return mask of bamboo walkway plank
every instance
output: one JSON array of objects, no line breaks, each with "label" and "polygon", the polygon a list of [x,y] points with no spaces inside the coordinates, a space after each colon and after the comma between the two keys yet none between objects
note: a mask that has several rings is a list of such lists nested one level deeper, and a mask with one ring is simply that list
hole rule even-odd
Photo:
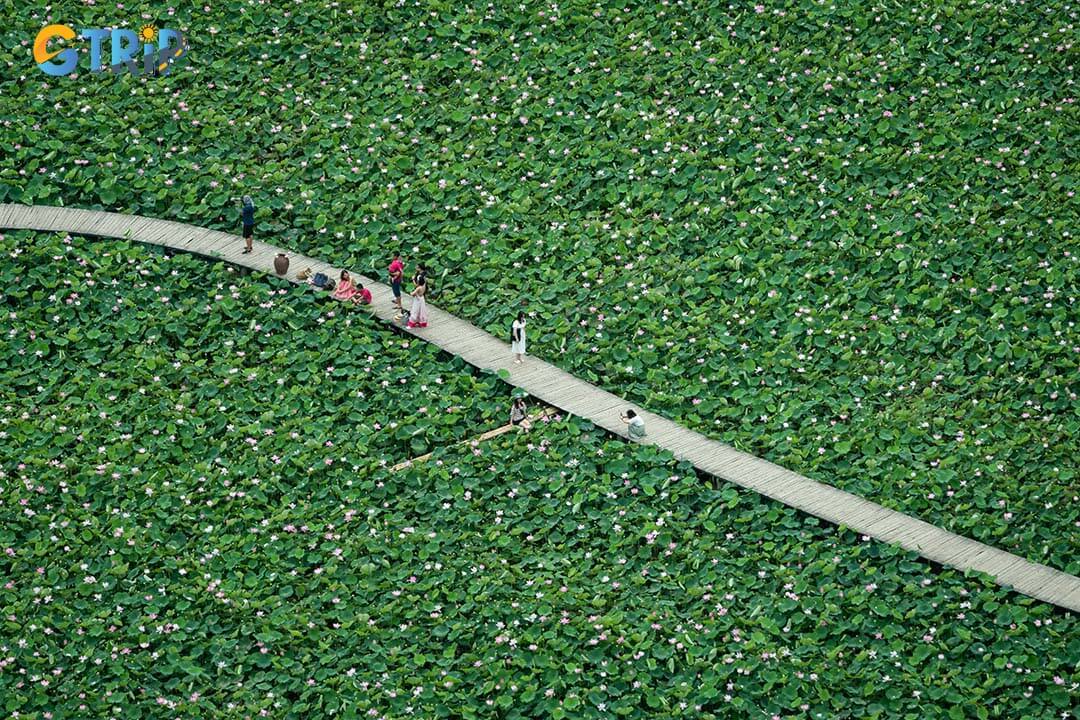
[{"label": "bamboo walkway plank", "polygon": [[66,228],[69,233],[83,233],[87,228],[92,226],[95,220],[94,212],[75,208],[65,208],[65,224]]},{"label": "bamboo walkway plank", "polygon": [[[821,482],[803,476],[678,425],[531,355],[522,366],[513,364],[509,343],[429,304],[429,328],[403,331],[437,346],[482,369],[505,370],[508,382],[547,404],[624,436],[626,429],[618,415],[631,407],[644,418],[648,434],[642,442],[663,448],[705,472],[861,534],[898,545],[941,565],[987,573],[1001,586],[1080,613],[1080,578],[948,531]],[[235,235],[175,222],[142,217],[69,208],[0,204],[0,229],[26,229],[128,239],[203,255],[272,275],[274,256],[284,250],[262,241],[253,242],[253,253],[243,254],[244,241]],[[395,323],[389,287],[357,272],[350,273],[372,291],[373,303],[367,308],[382,321]],[[305,267],[337,279],[341,270],[321,260],[298,254],[288,254],[291,261],[287,281],[301,283],[296,274]],[[403,298],[406,311],[412,298]]]},{"label": "bamboo walkway plank", "polygon": [[[456,442],[454,445],[464,445],[488,440],[514,431],[527,432],[526,428],[520,428],[510,423],[494,428],[479,435]],[[434,453],[430,452],[423,455],[397,463],[389,469],[395,472],[410,467],[430,459]],[[528,420],[533,425],[553,416],[557,413],[549,407],[537,414],[528,416]]]},{"label": "bamboo walkway plank", "polygon": [[32,226],[27,224],[31,217],[31,212],[33,208],[29,206],[13,205],[6,205],[4,206],[11,214],[5,218],[5,223],[4,227],[10,229],[33,229]]},{"label": "bamboo walkway plank", "polygon": [[82,233],[98,229],[109,217],[94,211],[75,208],[67,208],[66,211],[71,221],[69,229],[71,232],[77,231]]}]

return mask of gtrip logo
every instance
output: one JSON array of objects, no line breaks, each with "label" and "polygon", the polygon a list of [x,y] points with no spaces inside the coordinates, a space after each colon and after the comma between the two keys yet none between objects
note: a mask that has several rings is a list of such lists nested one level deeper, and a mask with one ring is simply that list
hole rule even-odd
[{"label": "gtrip logo", "polygon": [[[38,33],[33,46],[34,60],[42,71],[51,76],[63,76],[76,71],[79,58],[78,50],[73,47],[49,51],[49,44],[61,41],[71,42],[77,38],[89,41],[90,70],[96,73],[107,71],[114,73],[128,72],[135,76],[168,74],[173,62],[187,52],[188,46],[184,34],[178,30],[167,28],[158,29],[153,25],[143,25],[138,33],[130,29],[88,28],[77,32],[65,24],[52,24],[45,27]],[[107,66],[102,64],[102,50],[108,40],[111,61]]]}]

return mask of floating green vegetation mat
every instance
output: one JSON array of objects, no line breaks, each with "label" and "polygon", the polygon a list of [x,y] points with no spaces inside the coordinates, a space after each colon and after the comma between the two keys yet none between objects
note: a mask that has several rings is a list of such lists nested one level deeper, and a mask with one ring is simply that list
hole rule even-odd
[{"label": "floating green vegetation mat", "polygon": [[[1044,718],[1065,716],[1078,702],[1080,635],[1073,615],[834,527],[738,488],[711,485],[667,453],[613,439],[584,421],[559,419],[477,444],[454,442],[506,421],[506,386],[372,320],[365,310],[333,303],[309,290],[179,255],[172,258],[122,243],[13,232],[3,237],[0,301],[7,327],[0,351],[0,673],[0,708],[21,718],[144,717],[533,718],[686,717],[879,718]],[[396,474],[386,466],[431,448],[434,457]]]},{"label": "floating green vegetation mat", "polygon": [[[47,11],[0,0],[0,140],[0,200],[102,207],[238,230],[240,194],[257,198],[257,236],[381,275],[393,247],[434,266],[436,302],[503,337],[518,306],[530,312],[531,351],[645,406],[795,470],[985,542],[1077,574],[1080,570],[1076,313],[1078,113],[1075,102],[1075,8],[1057,3],[762,3],[400,3],[246,2],[172,7],[57,1]],[[32,36],[49,21],[77,28],[154,25],[182,29],[191,44],[188,64],[157,80],[89,73],[85,57],[76,77],[47,77],[32,64]]]}]

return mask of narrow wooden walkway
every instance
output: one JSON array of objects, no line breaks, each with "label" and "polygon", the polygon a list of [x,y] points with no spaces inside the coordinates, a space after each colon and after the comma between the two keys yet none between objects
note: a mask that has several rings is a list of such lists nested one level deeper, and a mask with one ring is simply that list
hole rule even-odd
[{"label": "narrow wooden walkway", "polygon": [[[1080,578],[948,531],[806,477],[706,437],[653,413],[643,411],[649,441],[672,452],[677,458],[687,460],[701,470],[838,525],[887,543],[894,543],[942,565],[985,572],[1007,588],[1080,613]],[[632,404],[532,356],[522,365],[513,364],[508,344],[461,319],[429,306],[430,327],[412,333],[481,368],[508,370],[510,384],[555,407],[591,420],[599,426],[623,435],[624,431],[619,412]],[[55,207],[0,204],[0,228],[66,232],[82,235],[119,238],[200,254],[272,274],[273,258],[282,249],[256,241],[253,254],[241,254],[244,242],[237,236],[174,222],[114,213]],[[354,272],[372,292],[374,312],[385,321],[392,322],[389,287]],[[340,270],[320,260],[289,252],[291,263],[288,278],[295,282],[295,273],[306,266],[336,278]]]}]

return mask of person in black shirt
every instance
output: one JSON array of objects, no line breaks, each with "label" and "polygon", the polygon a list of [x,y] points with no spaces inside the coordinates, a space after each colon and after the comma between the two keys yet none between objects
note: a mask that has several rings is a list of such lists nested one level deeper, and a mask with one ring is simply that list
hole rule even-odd
[{"label": "person in black shirt", "polygon": [[245,241],[246,247],[242,254],[247,254],[252,252],[255,207],[252,198],[248,195],[244,195],[242,201],[242,223],[243,237]]}]

